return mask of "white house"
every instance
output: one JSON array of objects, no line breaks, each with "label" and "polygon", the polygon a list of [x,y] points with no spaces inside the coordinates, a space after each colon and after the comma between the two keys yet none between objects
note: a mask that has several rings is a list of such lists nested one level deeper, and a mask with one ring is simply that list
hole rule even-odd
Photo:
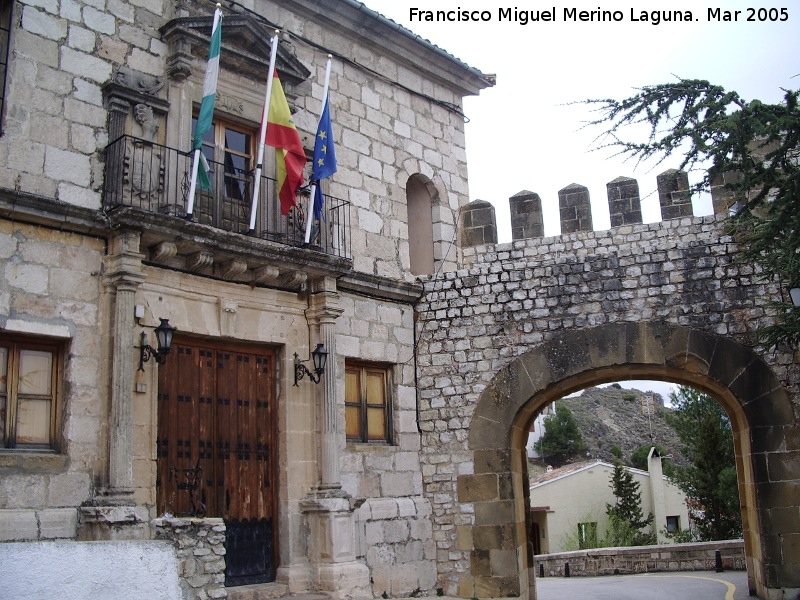
[{"label": "white house", "polygon": [[[608,521],[606,506],[615,502],[610,482],[615,466],[600,460],[595,460],[565,466],[548,472],[530,482],[531,538],[536,555],[570,550],[566,541],[571,537],[602,538],[607,531]],[[652,513],[654,517],[651,532],[656,533],[659,544],[667,540],[663,532],[684,529],[688,526],[689,518],[685,495],[676,485],[663,475],[661,458],[652,448],[648,460],[649,472],[625,466],[639,484],[644,515]]]}]

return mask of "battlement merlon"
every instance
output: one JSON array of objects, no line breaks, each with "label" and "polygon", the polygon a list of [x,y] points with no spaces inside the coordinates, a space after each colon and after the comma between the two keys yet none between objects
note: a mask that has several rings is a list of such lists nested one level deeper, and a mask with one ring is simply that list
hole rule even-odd
[{"label": "battlement merlon", "polygon": [[[667,221],[693,216],[689,179],[687,172],[670,169],[657,176],[657,188],[662,220]],[[639,185],[635,178],[618,177],[606,185],[611,228],[643,223]],[[535,192],[523,190],[509,198],[512,237],[513,241],[544,237],[544,222],[541,197]],[[588,188],[575,182],[558,191],[561,234],[593,230],[590,196]],[[494,208],[488,201],[478,200],[470,203],[462,209],[462,247],[466,247],[497,243],[497,226]],[[712,177],[711,194],[714,214],[726,214],[736,200],[725,186],[731,181],[732,174],[724,177]]]}]

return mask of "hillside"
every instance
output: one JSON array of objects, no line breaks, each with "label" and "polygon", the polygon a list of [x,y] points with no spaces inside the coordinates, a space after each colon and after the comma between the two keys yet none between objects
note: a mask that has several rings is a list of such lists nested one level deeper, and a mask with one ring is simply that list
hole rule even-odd
[{"label": "hillside", "polygon": [[[665,416],[671,409],[664,405],[664,399],[657,393],[654,397],[654,412],[649,421],[647,415],[643,413],[640,399],[643,394],[641,390],[610,387],[599,388],[595,387],[584,390],[581,395],[560,400],[570,409],[588,448],[588,458],[598,458],[611,462],[615,459],[610,449],[616,444],[621,449],[623,462],[628,463],[632,452],[642,445],[651,443],[652,430],[652,442],[663,447],[676,464],[685,465],[686,461],[680,452],[680,443],[674,430],[666,423]],[[574,460],[585,460],[586,456]]]}]

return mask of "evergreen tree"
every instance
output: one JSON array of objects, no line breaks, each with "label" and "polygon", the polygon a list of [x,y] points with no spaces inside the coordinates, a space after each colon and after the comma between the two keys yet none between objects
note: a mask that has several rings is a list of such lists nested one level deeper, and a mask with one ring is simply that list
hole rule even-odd
[{"label": "evergreen tree", "polygon": [[731,539],[741,537],[742,530],[732,432],[730,421],[720,405],[709,396],[692,388],[682,386],[670,395],[674,411],[667,420],[675,428],[683,446],[683,452],[691,465],[687,467],[675,467],[675,479],[687,496],[691,507],[697,507],[694,516],[696,535],[701,541]]},{"label": "evergreen tree", "polygon": [[640,531],[651,524],[654,516],[650,514],[644,519],[641,503],[641,493],[639,483],[635,481],[630,471],[623,467],[620,463],[616,463],[612,477],[611,487],[616,500],[615,505],[607,504],[607,512],[609,519],[608,546],[617,546],[648,545],[656,542],[653,533],[647,533]]},{"label": "evergreen tree", "polygon": [[555,408],[555,413],[548,416],[544,419],[544,430],[542,435],[535,445],[537,452],[556,467],[566,464],[568,460],[578,454],[586,451],[587,447],[571,412],[564,403],[558,402]]},{"label": "evergreen tree", "polygon": [[[737,211],[729,222],[740,243],[740,257],[743,263],[757,265],[762,276],[782,284],[783,292],[800,284],[800,91],[785,90],[784,102],[769,105],[758,100],[747,101],[736,93],[702,80],[680,79],[676,82],[642,87],[635,95],[623,100],[606,99],[586,100],[590,104],[595,104],[600,117],[591,123],[606,128],[603,145],[642,161],[655,157],[662,161],[674,153],[683,155],[679,169],[687,170],[710,163],[711,169],[691,191],[708,191],[716,181],[725,181],[725,192],[736,199]],[[769,346],[784,343],[794,348],[800,340],[800,310],[796,310],[785,295],[780,302],[775,302],[776,320],[758,331],[762,341]],[[642,141],[623,140],[625,126],[643,124],[650,134]]]}]

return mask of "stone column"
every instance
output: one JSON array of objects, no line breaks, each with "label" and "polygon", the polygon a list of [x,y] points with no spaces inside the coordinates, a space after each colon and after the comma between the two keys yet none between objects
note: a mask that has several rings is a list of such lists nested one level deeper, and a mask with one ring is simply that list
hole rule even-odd
[{"label": "stone column", "polygon": [[146,508],[135,506],[133,487],[132,409],[134,372],[138,364],[134,336],[135,293],[145,277],[141,269],[143,255],[139,253],[140,233],[123,230],[109,241],[109,253],[105,260],[105,284],[113,291],[114,299],[110,332],[112,346],[111,361],[111,404],[109,413],[108,478],[106,487],[98,489],[91,504],[81,507],[81,525],[78,538],[82,540],[111,540],[148,539],[147,525],[148,513]]},{"label": "stone column", "polygon": [[138,287],[145,279],[141,269],[143,255],[139,253],[139,232],[123,232],[111,239],[109,255],[106,259],[106,281],[115,290],[114,309],[114,319],[111,331],[112,351],[111,408],[110,412],[108,494],[115,497],[132,496],[132,420],[131,411],[134,371],[138,363],[135,353],[134,327],[135,293]]},{"label": "stone column", "polygon": [[337,424],[337,366],[335,321],[342,312],[338,305],[339,296],[334,278],[325,277],[311,282],[311,299],[306,314],[312,332],[316,331],[319,342],[323,344],[328,354],[327,366],[316,391],[320,408],[320,459],[319,484],[309,497],[301,502],[301,508],[307,517],[309,526],[308,557],[312,568],[315,589],[330,592],[339,598],[371,597],[368,567],[356,560],[355,522],[349,496],[341,489],[339,457],[339,432]]},{"label": "stone column", "polygon": [[320,434],[321,444],[319,482],[318,490],[322,493],[336,495],[341,490],[336,399],[337,365],[335,321],[342,312],[338,305],[339,296],[336,290],[336,281],[332,278],[323,278],[312,282],[312,292],[310,306],[305,313],[311,330],[318,332],[316,337],[328,353],[328,362],[316,391],[320,399]]}]

